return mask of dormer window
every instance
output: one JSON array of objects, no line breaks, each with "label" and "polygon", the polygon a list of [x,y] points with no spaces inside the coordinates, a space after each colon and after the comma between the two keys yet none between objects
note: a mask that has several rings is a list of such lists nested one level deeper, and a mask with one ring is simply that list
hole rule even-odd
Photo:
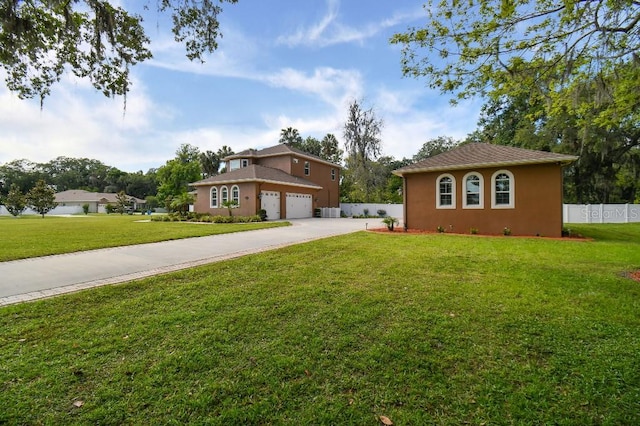
[{"label": "dormer window", "polygon": [[231,171],[246,167],[250,164],[248,159],[234,159],[229,161],[229,171]]}]

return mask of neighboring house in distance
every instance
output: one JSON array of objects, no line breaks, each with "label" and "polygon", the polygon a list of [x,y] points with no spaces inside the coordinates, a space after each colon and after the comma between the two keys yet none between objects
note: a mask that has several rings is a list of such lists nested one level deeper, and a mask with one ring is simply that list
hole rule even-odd
[{"label": "neighboring house in distance", "polygon": [[[115,206],[118,202],[116,193],[100,193],[83,190],[68,190],[55,194],[55,202],[60,206],[81,206],[88,204],[90,213],[106,213],[106,205],[110,204]],[[135,209],[143,208],[146,201],[132,196],[128,196],[132,207]]]},{"label": "neighboring house in distance", "polygon": [[574,156],[482,143],[470,143],[399,169],[393,172],[404,179],[404,223],[407,228],[435,231],[440,225],[446,232],[467,233],[474,227],[480,234],[502,234],[505,228],[510,229],[513,235],[533,235],[560,237],[562,233],[562,204],[563,200],[562,177],[562,168],[578,158]]},{"label": "neighboring house in distance", "polygon": [[223,159],[227,172],[191,184],[197,191],[194,211],[216,215],[228,215],[228,209],[223,205],[225,201],[237,201],[237,206],[233,211],[233,215],[246,216],[255,215],[263,208],[267,213],[267,219],[271,220],[312,217],[315,208],[330,207],[339,207],[339,196],[340,166],[294,148],[286,144],[281,144],[260,150],[249,149]]}]

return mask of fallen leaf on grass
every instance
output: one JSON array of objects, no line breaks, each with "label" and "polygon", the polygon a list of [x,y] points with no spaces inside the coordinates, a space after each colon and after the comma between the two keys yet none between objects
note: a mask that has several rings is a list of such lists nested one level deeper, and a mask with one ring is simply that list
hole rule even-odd
[{"label": "fallen leaf on grass", "polygon": [[84,405],[84,401],[80,400],[78,400],[73,402],[73,406],[79,408],[83,406]]},{"label": "fallen leaf on grass", "polygon": [[384,425],[391,426],[394,424],[388,417],[384,416],[379,416],[380,420]]}]

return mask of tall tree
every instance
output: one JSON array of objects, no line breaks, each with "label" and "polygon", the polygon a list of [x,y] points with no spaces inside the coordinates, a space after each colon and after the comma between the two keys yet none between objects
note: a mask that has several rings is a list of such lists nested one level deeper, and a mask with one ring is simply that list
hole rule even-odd
[{"label": "tall tree", "polygon": [[199,158],[199,151],[194,147],[184,143],[176,152],[176,157],[159,168],[157,172],[157,177],[159,185],[157,196],[160,202],[169,203],[174,198],[187,192],[189,184],[200,180],[201,176],[201,168]]},{"label": "tall tree", "polygon": [[453,138],[444,136],[440,136],[433,139],[431,139],[425,142],[417,153],[413,157],[413,161],[416,162],[433,156],[450,150],[461,143]]},{"label": "tall tree", "polygon": [[383,124],[382,120],[377,118],[372,108],[363,109],[359,101],[355,100],[349,105],[347,121],[344,126],[345,147],[347,154],[347,168],[344,173],[345,179],[351,179],[354,185],[363,195],[363,202],[370,202],[374,193],[376,176],[374,160],[381,154],[381,142],[380,135]]},{"label": "tall tree", "polygon": [[303,143],[303,139],[299,132],[299,130],[291,127],[287,127],[289,128],[281,129],[279,143],[283,143],[299,149]]},{"label": "tall tree", "polygon": [[51,210],[56,207],[57,203],[55,201],[55,191],[43,180],[39,180],[36,184],[26,195],[27,205],[36,212],[42,215],[42,218]]},{"label": "tall tree", "polygon": [[[63,72],[68,71],[81,78],[87,78],[95,88],[106,96],[125,95],[131,83],[129,73],[132,66],[153,56],[149,48],[150,41],[143,28],[142,16],[126,10],[115,1],[103,0],[42,0],[24,1],[2,0],[0,4],[0,66],[6,70],[6,86],[23,98],[39,97],[41,101],[49,94],[52,86],[59,81]],[[236,4],[237,0],[210,0],[204,1],[182,0],[156,0],[155,8],[158,13],[169,13],[173,19],[172,32],[176,41],[185,44],[187,58],[202,61],[205,55],[218,49],[217,40],[221,36],[218,19],[223,1]]]},{"label": "tall tree", "polygon": [[206,178],[214,176],[218,174],[220,167],[220,159],[216,152],[208,150],[207,151],[200,153],[200,160],[202,171],[202,177]]},{"label": "tall tree", "polygon": [[321,146],[320,157],[326,160],[339,165],[342,164],[342,159],[344,151],[340,149],[338,141],[334,134],[328,133],[330,134],[325,135],[321,142]]}]

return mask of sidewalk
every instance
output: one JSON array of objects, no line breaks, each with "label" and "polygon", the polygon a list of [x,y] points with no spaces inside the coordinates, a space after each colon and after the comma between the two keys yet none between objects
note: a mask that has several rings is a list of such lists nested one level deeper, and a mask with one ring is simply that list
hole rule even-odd
[{"label": "sidewalk", "polygon": [[104,249],[6,262],[0,262],[0,306],[28,301],[110,284],[119,283],[237,257],[337,235],[345,234],[380,226],[379,219],[362,220],[354,219],[325,219],[314,218],[290,220],[292,226],[155,243]]}]

